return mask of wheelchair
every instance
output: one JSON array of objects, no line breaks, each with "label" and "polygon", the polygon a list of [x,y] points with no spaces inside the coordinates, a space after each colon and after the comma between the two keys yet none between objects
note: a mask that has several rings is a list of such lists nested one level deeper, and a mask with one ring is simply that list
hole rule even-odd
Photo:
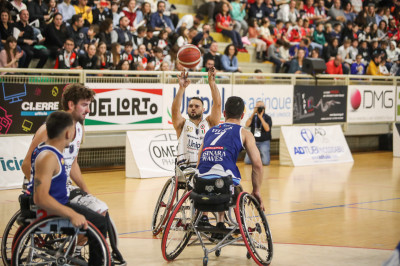
[{"label": "wheelchair", "polygon": [[[112,264],[112,257],[108,244],[103,236],[95,226],[88,221],[88,228],[85,230],[74,227],[68,219],[55,216],[47,216],[46,212],[37,208],[32,201],[32,197],[22,194],[20,198],[21,209],[15,214],[9,222],[4,233],[1,245],[2,251],[2,259],[5,265],[102,265],[107,266]],[[76,252],[78,245],[78,238],[87,240],[80,249],[79,256]],[[95,263],[93,257],[97,260]]]},{"label": "wheelchair", "polygon": [[195,168],[189,167],[182,167],[177,164],[175,168],[176,175],[167,180],[160,194],[155,207],[152,220],[151,228],[153,236],[157,236],[164,228],[166,222],[174,206],[186,192],[192,189],[190,184],[191,180],[195,173]]},{"label": "wheelchair", "polygon": [[[204,251],[203,264],[205,266],[208,262],[208,255],[214,252],[217,257],[221,255],[221,249],[227,245],[245,246],[247,250],[247,259],[251,258],[259,265],[270,265],[273,255],[273,248],[272,237],[266,217],[260,206],[259,202],[251,194],[241,191],[240,186],[234,187],[231,177],[209,176],[209,179],[204,180],[196,176],[193,178],[194,184],[194,189],[186,193],[175,206],[167,222],[163,233],[161,247],[164,260],[171,261],[178,257],[186,246],[191,246],[200,245]],[[215,213],[216,212],[224,212],[224,223],[229,226],[223,228],[211,225],[204,225],[200,222],[203,212]],[[207,248],[206,245],[215,245],[211,248]]]}]

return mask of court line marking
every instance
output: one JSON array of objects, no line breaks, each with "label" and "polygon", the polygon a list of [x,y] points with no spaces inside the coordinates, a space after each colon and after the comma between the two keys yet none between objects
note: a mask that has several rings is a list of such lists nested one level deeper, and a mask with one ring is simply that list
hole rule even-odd
[{"label": "court line marking", "polygon": [[349,206],[348,208],[360,209],[369,210],[377,211],[386,212],[400,213],[399,211],[395,211],[387,210],[378,209],[366,208]]}]

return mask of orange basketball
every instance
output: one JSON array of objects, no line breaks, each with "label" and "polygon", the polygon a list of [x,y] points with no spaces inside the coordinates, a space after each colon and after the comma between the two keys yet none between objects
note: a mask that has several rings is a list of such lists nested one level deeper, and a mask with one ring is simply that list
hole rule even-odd
[{"label": "orange basketball", "polygon": [[177,61],[184,67],[188,68],[192,68],[196,67],[199,63],[201,59],[201,53],[197,46],[190,44],[186,45],[185,45],[180,48],[177,54]]}]

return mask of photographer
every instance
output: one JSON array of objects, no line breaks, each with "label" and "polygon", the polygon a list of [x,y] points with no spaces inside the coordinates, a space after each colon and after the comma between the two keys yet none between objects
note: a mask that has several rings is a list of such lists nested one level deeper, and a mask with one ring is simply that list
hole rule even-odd
[{"label": "photographer", "polygon": [[[270,165],[270,145],[271,135],[272,121],[270,116],[265,113],[265,107],[263,101],[257,101],[253,112],[247,120],[245,124],[246,127],[250,127],[251,131],[254,136],[256,141],[256,145],[260,152],[261,157],[263,165]],[[246,154],[244,161],[247,164],[251,164],[251,161],[247,153]]]}]

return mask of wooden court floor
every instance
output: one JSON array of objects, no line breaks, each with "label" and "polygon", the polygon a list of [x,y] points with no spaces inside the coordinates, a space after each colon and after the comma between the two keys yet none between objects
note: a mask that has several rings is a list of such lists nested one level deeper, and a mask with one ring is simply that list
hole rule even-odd
[{"label": "wooden court floor", "polygon": [[[271,265],[380,265],[388,258],[400,239],[400,158],[393,158],[391,152],[354,153],[354,164],[343,164],[306,167],[292,167],[280,166],[277,158],[272,161],[270,166],[264,168],[262,192],[274,243],[274,257]],[[145,179],[126,179],[123,171],[106,171],[95,173],[85,173],[84,175],[92,193],[109,205],[111,215],[118,229],[121,250],[130,265],[201,265],[203,253],[200,247],[187,247],[174,263],[167,263],[162,259],[160,238],[151,237],[150,226],[154,206],[159,193],[167,178]],[[246,259],[246,251],[244,247],[226,247],[219,258],[210,253],[209,265],[255,265],[252,261]],[[0,191],[0,229],[1,235],[10,217],[18,208],[17,197],[21,190]],[[245,190],[251,191],[251,167],[238,162],[242,176],[242,184]]]}]

